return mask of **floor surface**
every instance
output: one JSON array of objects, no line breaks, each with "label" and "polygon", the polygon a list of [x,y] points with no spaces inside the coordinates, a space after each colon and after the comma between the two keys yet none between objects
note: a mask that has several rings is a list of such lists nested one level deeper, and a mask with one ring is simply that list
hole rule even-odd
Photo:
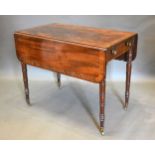
[{"label": "floor surface", "polygon": [[58,88],[55,82],[49,81],[29,81],[31,102],[32,106],[28,106],[25,101],[22,81],[14,80],[0,80],[0,139],[104,139],[155,139],[155,83],[151,82],[141,83],[132,83],[131,88],[131,93],[129,106],[127,111],[123,111],[122,105],[124,98],[124,83],[116,82],[108,82],[106,88],[106,104],[105,111],[106,115],[105,122],[105,136],[101,136],[98,130],[99,119],[98,121],[99,102],[98,85],[87,82],[74,81],[62,82],[62,89]]}]

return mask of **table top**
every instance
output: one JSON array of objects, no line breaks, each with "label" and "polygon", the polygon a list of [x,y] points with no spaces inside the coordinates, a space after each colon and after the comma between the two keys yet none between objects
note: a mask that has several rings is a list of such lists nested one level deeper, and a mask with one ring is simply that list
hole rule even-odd
[{"label": "table top", "polygon": [[62,24],[55,23],[53,24],[45,25],[32,28],[19,31],[16,32],[16,34],[25,35],[32,36],[30,37],[40,38],[44,39],[57,41],[61,42],[65,42],[70,44],[74,44],[82,46],[90,47],[103,50],[111,47],[119,43],[136,35],[136,33],[130,32],[126,32],[108,29],[93,28],[91,27],[74,25]]}]

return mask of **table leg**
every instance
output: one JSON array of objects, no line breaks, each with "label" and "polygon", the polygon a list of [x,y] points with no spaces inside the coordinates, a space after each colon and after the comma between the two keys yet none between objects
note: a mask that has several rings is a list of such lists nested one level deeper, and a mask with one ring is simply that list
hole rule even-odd
[{"label": "table leg", "polygon": [[128,53],[128,57],[127,55],[128,58],[126,66],[126,85],[125,98],[125,102],[124,109],[127,110],[128,105],[129,101],[130,89],[130,81],[131,77],[132,63],[132,47],[130,47],[130,49]]},{"label": "table leg", "polygon": [[100,117],[99,115],[100,121],[100,131],[103,136],[104,134],[104,125],[105,115],[104,111],[105,105],[105,79],[99,84],[100,96]]},{"label": "table leg", "polygon": [[59,89],[61,86],[61,74],[59,73],[57,73],[57,82]]},{"label": "table leg", "polygon": [[27,69],[27,65],[22,62],[21,62],[23,77],[24,84],[25,92],[25,96],[27,104],[30,105],[29,92],[28,82]]}]

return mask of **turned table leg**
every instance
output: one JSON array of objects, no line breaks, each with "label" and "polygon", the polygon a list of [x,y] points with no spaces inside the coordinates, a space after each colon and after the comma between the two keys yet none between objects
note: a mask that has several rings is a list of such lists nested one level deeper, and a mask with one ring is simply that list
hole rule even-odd
[{"label": "turned table leg", "polygon": [[61,74],[59,73],[57,73],[57,84],[60,89],[61,86]]},{"label": "turned table leg", "polygon": [[105,115],[104,111],[105,107],[105,80],[104,80],[99,84],[100,98],[100,112],[99,116],[100,120],[100,131],[103,136],[104,134],[104,125]]},{"label": "turned table leg", "polygon": [[29,92],[28,82],[27,69],[27,65],[22,62],[21,62],[23,77],[24,84],[25,92],[25,96],[27,104],[30,105]]},{"label": "turned table leg", "polygon": [[125,98],[125,102],[124,109],[127,110],[128,105],[129,101],[130,89],[130,81],[131,77],[132,63],[132,45],[130,45],[130,49],[127,56],[126,72],[126,85]]}]

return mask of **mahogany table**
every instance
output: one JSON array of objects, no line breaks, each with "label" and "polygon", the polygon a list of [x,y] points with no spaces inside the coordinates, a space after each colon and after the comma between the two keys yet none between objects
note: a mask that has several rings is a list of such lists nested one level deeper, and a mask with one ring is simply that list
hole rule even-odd
[{"label": "mahogany table", "polygon": [[60,75],[63,74],[85,80],[99,84],[100,100],[100,111],[99,115],[100,123],[100,130],[101,134],[104,134],[104,120],[105,116],[104,112],[105,102],[105,93],[106,71],[106,67],[108,62],[112,60],[122,60],[126,62],[126,84],[125,99],[124,108],[126,109],[128,105],[129,99],[130,80],[131,74],[132,61],[135,59],[137,51],[137,40],[138,36],[136,33],[119,31],[106,29],[101,29],[82,26],[61,24],[50,24],[48,25],[35,27],[30,29],[23,30],[15,32],[14,36],[15,38],[16,50],[17,56],[21,63],[22,67],[23,77],[25,89],[25,94],[27,103],[30,104],[27,71],[27,64],[34,66],[39,67],[57,72],[57,79],[59,87],[60,85]]}]

